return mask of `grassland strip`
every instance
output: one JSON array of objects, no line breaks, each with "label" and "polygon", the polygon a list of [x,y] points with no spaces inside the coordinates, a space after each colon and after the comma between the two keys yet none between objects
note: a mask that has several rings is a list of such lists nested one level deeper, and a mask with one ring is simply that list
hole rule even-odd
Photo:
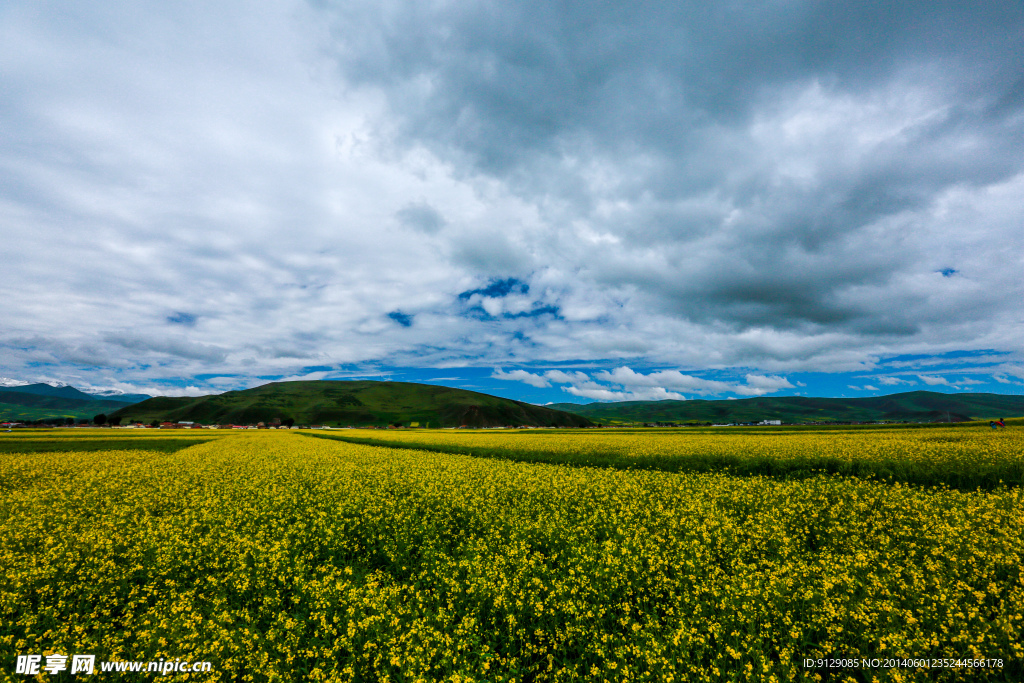
[{"label": "grassland strip", "polygon": [[208,442],[213,439],[179,438],[151,438],[140,438],[83,439],[79,440],[61,439],[8,439],[0,440],[0,453],[82,452],[118,450],[142,450],[172,453],[182,449]]}]

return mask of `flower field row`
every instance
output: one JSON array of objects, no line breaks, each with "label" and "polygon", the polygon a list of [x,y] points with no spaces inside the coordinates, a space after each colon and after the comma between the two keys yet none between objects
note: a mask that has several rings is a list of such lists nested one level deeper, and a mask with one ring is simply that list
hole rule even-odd
[{"label": "flower field row", "polygon": [[[822,656],[1000,658],[1004,666],[969,673],[976,680],[1019,681],[1024,653],[1024,500],[1019,489],[978,492],[927,489],[829,476],[787,481],[722,474],[573,468],[416,451],[375,448],[275,432],[249,432],[173,452],[125,450],[0,455],[0,480],[18,482],[0,489],[0,560],[8,577],[0,587],[0,678],[13,679],[13,658],[23,653],[86,652],[108,659],[183,659],[214,662],[211,674],[177,674],[176,680],[291,681],[815,681],[801,661]],[[894,670],[876,672],[881,680],[964,680],[962,671]]]},{"label": "flower field row", "polygon": [[875,429],[819,430],[773,428],[765,430],[725,429],[691,429],[653,432],[645,430],[507,431],[479,430],[350,430],[314,435],[357,443],[384,445],[524,461],[569,465],[661,470],[673,472],[727,471],[734,474],[794,477],[830,473],[930,486],[942,485],[965,490],[1024,485],[1024,429],[993,430],[959,427],[924,429],[893,428]]}]

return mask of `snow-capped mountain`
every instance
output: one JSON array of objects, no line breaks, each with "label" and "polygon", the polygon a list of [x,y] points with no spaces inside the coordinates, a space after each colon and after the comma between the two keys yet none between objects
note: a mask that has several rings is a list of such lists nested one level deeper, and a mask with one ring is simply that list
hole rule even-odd
[{"label": "snow-capped mountain", "polygon": [[34,383],[17,379],[4,377],[0,377],[0,388],[9,387],[14,387],[29,386],[33,384],[45,384],[55,388],[71,387],[70,384],[63,382],[54,380],[42,381]]},{"label": "snow-capped mountain", "polygon": [[120,389],[112,388],[113,389],[91,390],[85,390],[85,393],[104,399],[124,402],[129,403],[137,403],[152,397],[147,394],[140,394],[128,393]]}]

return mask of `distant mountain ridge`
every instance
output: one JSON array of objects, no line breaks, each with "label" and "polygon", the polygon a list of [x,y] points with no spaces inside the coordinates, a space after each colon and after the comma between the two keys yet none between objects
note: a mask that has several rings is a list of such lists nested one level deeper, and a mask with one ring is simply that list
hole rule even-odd
[{"label": "distant mountain ridge", "polygon": [[149,399],[149,395],[100,392],[96,394],[86,393],[66,384],[35,383],[31,384],[3,377],[4,382],[0,387],[0,419],[21,421],[54,418],[90,419],[99,413],[110,413],[133,403]]},{"label": "distant mountain ridge", "polygon": [[157,397],[120,409],[111,415],[125,421],[190,421],[206,424],[250,424],[292,419],[296,424],[342,426],[383,426],[395,424],[425,427],[468,427],[527,426],[580,427],[592,425],[587,418],[566,412],[462,389],[415,383],[371,381],[326,381],[275,382],[251,389],[198,397]]},{"label": "distant mountain ridge", "polygon": [[291,418],[297,423],[366,426],[398,423],[425,426],[491,426],[514,425],[576,427],[595,423],[612,424],[705,422],[716,423],[741,423],[779,420],[788,423],[871,422],[878,421],[939,422],[1024,416],[1024,396],[983,393],[945,393],[918,391],[863,398],[765,397],[732,400],[644,401],[581,404],[561,403],[542,407],[480,393],[434,385],[394,382],[352,381],[276,382],[252,389],[198,397],[159,397],[108,390],[87,393],[64,383],[29,383],[9,378],[0,378],[0,420],[32,420],[62,417],[90,419],[99,413],[144,421],[187,420],[208,423],[251,423]]},{"label": "distant mountain ridge", "polygon": [[[95,392],[84,392],[70,385],[59,383],[53,384],[45,383],[21,384],[8,384],[0,387],[2,391],[23,393],[87,401],[106,400],[129,404],[139,402],[153,397],[146,394],[127,394],[118,390],[102,390]],[[18,380],[7,380],[13,382]]]},{"label": "distant mountain ridge", "polygon": [[595,422],[625,423],[686,422],[738,423],[780,420],[786,423],[902,421],[913,422],[959,422],[977,419],[1024,416],[1024,396],[983,393],[965,393],[949,394],[925,391],[914,391],[875,397],[854,398],[762,397],[735,400],[643,401],[579,404],[559,403],[548,406],[584,416]]},{"label": "distant mountain ridge", "polygon": [[92,392],[87,392],[89,395],[115,401],[126,403],[137,403],[154,397],[152,395],[127,393],[116,389],[111,389]]}]

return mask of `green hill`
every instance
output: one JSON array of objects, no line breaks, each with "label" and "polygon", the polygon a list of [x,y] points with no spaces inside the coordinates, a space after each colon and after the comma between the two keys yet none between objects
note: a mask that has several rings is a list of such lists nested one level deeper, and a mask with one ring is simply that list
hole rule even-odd
[{"label": "green hill", "polygon": [[764,420],[781,420],[785,423],[899,421],[916,422],[960,422],[969,420],[1024,416],[1024,396],[978,393],[949,394],[924,391],[917,391],[877,397],[857,398],[766,397],[734,400],[644,401],[581,404],[559,403],[548,407],[582,415],[595,422],[606,423],[707,422],[718,423],[757,422]]},{"label": "green hill", "polygon": [[156,397],[111,413],[111,417],[120,417],[125,421],[191,421],[206,424],[251,424],[291,419],[297,424],[341,426],[384,426],[397,423],[407,426],[436,427],[490,427],[511,425],[573,427],[589,426],[591,422],[582,416],[480,393],[441,386],[398,382],[362,381],[298,381],[272,383],[251,389],[201,397]]}]

